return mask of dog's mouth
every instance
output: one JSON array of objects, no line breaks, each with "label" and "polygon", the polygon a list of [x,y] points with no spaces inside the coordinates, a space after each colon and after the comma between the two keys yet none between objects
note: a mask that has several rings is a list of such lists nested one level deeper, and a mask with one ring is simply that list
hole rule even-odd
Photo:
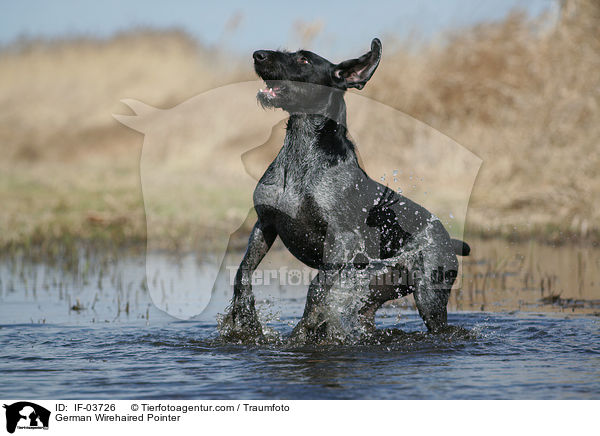
[{"label": "dog's mouth", "polygon": [[265,86],[264,88],[259,90],[259,94],[268,98],[274,98],[278,96],[280,92],[284,90],[286,88],[283,85],[274,83],[270,81],[265,81]]}]

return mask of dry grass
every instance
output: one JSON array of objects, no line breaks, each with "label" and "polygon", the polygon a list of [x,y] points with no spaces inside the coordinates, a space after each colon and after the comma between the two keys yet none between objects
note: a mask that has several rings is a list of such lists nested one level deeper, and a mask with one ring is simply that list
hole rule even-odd
[{"label": "dry grass", "polygon": [[[451,137],[484,160],[475,186],[467,219],[467,231],[489,235],[536,235],[546,239],[564,239],[568,236],[598,240],[600,233],[600,209],[594,203],[600,196],[600,152],[600,36],[597,9],[592,8],[582,13],[568,11],[557,26],[548,17],[531,20],[515,12],[501,23],[485,23],[453,33],[445,43],[416,47],[407,43],[386,47],[381,67],[363,93],[423,121]],[[0,167],[0,245],[45,244],[65,238],[102,239],[119,244],[144,240],[146,230],[139,177],[139,164],[142,136],[116,122],[110,114],[125,112],[119,100],[130,96],[164,109],[214,87],[242,80],[254,80],[248,59],[239,59],[198,45],[183,33],[142,30],[120,35],[109,40],[35,41],[4,49],[0,54],[0,140],[3,158]],[[214,204],[189,205],[202,211],[203,228],[226,227],[243,219],[247,210],[235,204],[242,196],[229,184],[222,188],[214,182],[215,172],[207,167],[205,176],[194,174],[196,187],[204,183],[207,201],[214,199]],[[193,214],[167,214],[164,223],[173,240],[188,234]],[[216,201],[224,191],[233,204]],[[580,9],[595,2],[579,0]]]},{"label": "dry grass", "polygon": [[[376,87],[369,88],[372,95],[401,109],[451,136],[484,160],[472,197],[469,218],[472,230],[511,233],[515,225],[518,233],[539,233],[555,238],[562,232],[586,237],[600,228],[600,209],[594,204],[600,196],[600,156],[598,152],[600,136],[600,37],[599,27],[585,24],[595,19],[589,16],[554,27],[545,19],[529,22],[523,15],[514,14],[501,23],[483,25],[457,33],[445,47],[430,47],[416,53],[401,51],[381,67]],[[391,95],[385,88],[398,90]]]},{"label": "dry grass", "polygon": [[[0,140],[3,158],[0,164],[0,200],[3,206],[0,212],[0,245],[51,245],[57,241],[65,242],[73,239],[102,240],[119,245],[144,240],[146,231],[138,167],[143,137],[113,120],[112,114],[125,110],[119,100],[128,96],[135,96],[160,107],[169,107],[203,91],[240,79],[239,64],[220,62],[209,67],[206,59],[217,55],[202,47],[180,32],[161,32],[142,30],[117,36],[107,41],[85,40],[44,42],[35,41],[8,48],[0,54]],[[229,69],[219,68],[226,64]]]}]

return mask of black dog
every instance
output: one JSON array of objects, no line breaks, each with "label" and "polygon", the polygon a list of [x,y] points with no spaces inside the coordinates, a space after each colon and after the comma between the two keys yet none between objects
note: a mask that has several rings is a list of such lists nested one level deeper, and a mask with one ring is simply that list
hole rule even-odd
[{"label": "black dog", "polygon": [[437,332],[447,327],[447,301],[458,270],[457,255],[468,255],[468,244],[450,238],[440,221],[424,208],[369,178],[359,165],[353,144],[347,137],[344,92],[349,88],[362,89],[375,71],[381,58],[381,42],[374,38],[369,52],[358,58],[335,64],[309,51],[288,52],[260,50],[253,53],[255,71],[268,85],[258,93],[257,99],[263,107],[281,108],[290,113],[285,140],[282,149],[261,178],[254,192],[254,203],[258,218],[250,237],[247,249],[235,279],[232,305],[226,320],[229,325],[228,337],[239,339],[261,337],[262,329],[256,313],[251,285],[252,275],[278,235],[293,255],[319,272],[309,287],[304,315],[294,333],[308,340],[317,340],[328,333],[326,323],[319,310],[340,273],[349,269],[361,270],[381,263],[382,276],[389,278],[393,270],[406,272],[401,279],[381,280],[372,277],[360,313],[363,324],[372,330],[375,311],[385,302],[413,292],[418,310],[429,331]]}]

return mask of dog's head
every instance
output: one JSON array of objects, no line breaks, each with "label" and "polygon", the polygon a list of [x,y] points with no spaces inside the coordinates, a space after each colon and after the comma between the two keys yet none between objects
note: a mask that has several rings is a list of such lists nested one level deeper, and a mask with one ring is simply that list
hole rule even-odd
[{"label": "dog's head", "polygon": [[382,47],[379,39],[373,39],[370,51],[360,57],[335,64],[312,52],[303,50],[294,52],[262,50],[253,53],[255,72],[266,82],[266,87],[260,90],[257,97],[263,107],[272,107],[281,108],[290,112],[317,112],[327,105],[334,95],[342,95],[345,90],[352,88],[362,89],[375,71],[381,58]]}]

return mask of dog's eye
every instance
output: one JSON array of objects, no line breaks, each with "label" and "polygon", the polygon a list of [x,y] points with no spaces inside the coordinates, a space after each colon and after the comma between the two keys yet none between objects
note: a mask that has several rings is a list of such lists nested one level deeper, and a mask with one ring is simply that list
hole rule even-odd
[{"label": "dog's eye", "polygon": [[298,62],[302,64],[309,64],[309,62],[308,58],[304,57],[305,56],[301,56],[298,58]]}]

